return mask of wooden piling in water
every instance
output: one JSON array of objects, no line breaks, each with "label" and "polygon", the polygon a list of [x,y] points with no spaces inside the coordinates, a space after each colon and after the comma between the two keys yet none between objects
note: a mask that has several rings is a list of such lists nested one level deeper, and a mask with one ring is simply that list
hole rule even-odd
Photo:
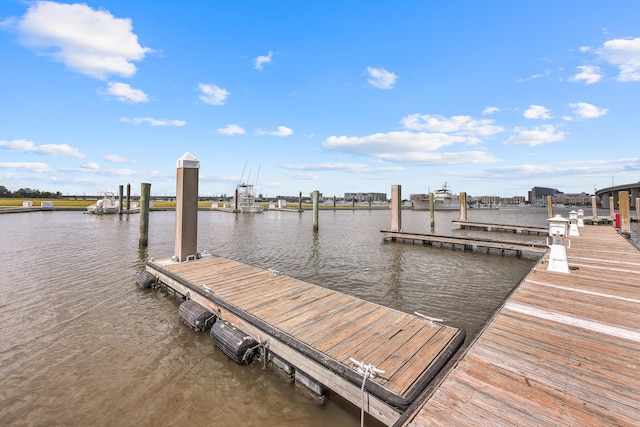
[{"label": "wooden piling in water", "polygon": [[119,206],[118,211],[119,215],[122,215],[123,213],[123,192],[124,190],[123,185],[119,185]]},{"label": "wooden piling in water", "polygon": [[129,182],[127,185],[127,186],[126,207],[127,208],[125,209],[130,210],[130,205],[131,189],[131,185]]},{"label": "wooden piling in water", "polygon": [[401,185],[392,185],[391,192],[391,208],[392,212],[391,225],[391,231],[400,231],[402,227],[401,226],[401,205],[402,201],[401,194]]},{"label": "wooden piling in water", "polygon": [[552,196],[547,196],[547,202],[548,218],[553,218],[553,213],[552,200]]},{"label": "wooden piling in water", "polygon": [[430,224],[431,228],[434,228],[435,226],[434,197],[434,193],[430,191],[429,196],[429,200],[430,220]]},{"label": "wooden piling in water", "polygon": [[460,199],[460,221],[467,221],[467,209],[466,196],[466,192],[460,192],[459,201]]},{"label": "wooden piling in water", "polygon": [[594,220],[598,217],[597,207],[597,203],[596,196],[591,196],[592,208],[592,216]]},{"label": "wooden piling in water", "polygon": [[141,186],[140,209],[139,239],[139,247],[148,247],[149,211],[150,191],[151,185],[150,183],[142,183]]},{"label": "wooden piling in water", "polygon": [[299,195],[299,210],[301,213],[303,209],[302,208],[302,193],[300,190]]},{"label": "wooden piling in water", "polygon": [[313,211],[313,231],[318,231],[318,221],[319,199],[319,191],[315,189],[312,193]]},{"label": "wooden piling in water", "polygon": [[175,257],[177,261],[182,262],[192,258],[196,260],[197,254],[197,227],[198,205],[198,183],[199,161],[193,156],[187,152],[177,161],[176,214],[175,251]]}]

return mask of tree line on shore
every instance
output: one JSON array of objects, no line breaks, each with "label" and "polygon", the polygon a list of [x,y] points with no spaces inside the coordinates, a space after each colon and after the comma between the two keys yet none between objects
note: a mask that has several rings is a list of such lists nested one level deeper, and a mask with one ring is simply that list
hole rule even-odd
[{"label": "tree line on shore", "polygon": [[11,191],[4,186],[0,185],[0,198],[62,198],[62,193],[58,191],[54,193],[46,191],[42,191],[35,189],[25,188],[21,188],[14,192]]}]

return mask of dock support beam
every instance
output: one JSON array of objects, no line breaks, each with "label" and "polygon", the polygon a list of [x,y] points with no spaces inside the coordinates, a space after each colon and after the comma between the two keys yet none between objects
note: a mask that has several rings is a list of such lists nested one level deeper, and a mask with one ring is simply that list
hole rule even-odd
[{"label": "dock support beam", "polygon": [[180,262],[186,261],[188,257],[197,258],[197,232],[198,198],[199,162],[194,156],[187,152],[177,161],[176,214],[175,253],[175,259]]},{"label": "dock support beam", "polygon": [[459,198],[460,200],[460,221],[467,221],[467,209],[466,196],[466,192],[460,192]]},{"label": "dock support beam", "polygon": [[391,231],[401,231],[402,228],[401,223],[401,206],[402,202],[401,195],[401,185],[392,185],[391,192],[391,208],[392,212],[391,225]]},{"label": "dock support beam", "polygon": [[315,189],[312,193],[313,211],[313,231],[316,232],[318,231],[318,220],[319,198],[319,191]]},{"label": "dock support beam", "polygon": [[550,196],[547,196],[547,202],[548,218],[553,218],[553,213],[552,200],[552,196],[548,195]]},{"label": "dock support beam", "polygon": [[621,227],[620,231],[624,234],[628,235],[631,231],[630,201],[629,195],[629,191],[619,191],[618,196],[619,209],[621,217]]},{"label": "dock support beam", "polygon": [[592,214],[593,220],[596,220],[598,216],[596,196],[591,196],[592,210]]},{"label": "dock support beam", "polygon": [[148,245],[149,212],[150,200],[150,193],[151,183],[141,183],[140,210],[139,238],[139,247],[147,247]]}]

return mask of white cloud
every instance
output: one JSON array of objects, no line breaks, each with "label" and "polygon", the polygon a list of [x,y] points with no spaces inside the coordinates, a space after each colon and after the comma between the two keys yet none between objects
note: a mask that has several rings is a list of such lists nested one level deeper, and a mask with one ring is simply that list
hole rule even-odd
[{"label": "white cloud", "polygon": [[121,156],[117,155],[110,154],[104,156],[104,160],[111,163],[123,163],[127,161],[127,159]]},{"label": "white cloud", "polygon": [[622,82],[636,81],[640,81],[640,37],[633,39],[616,39],[610,40],[604,43],[602,48],[597,51],[600,57],[609,63],[618,67],[619,71],[618,80]]},{"label": "white cloud", "polygon": [[5,148],[14,151],[25,152],[29,152],[46,155],[55,156],[66,156],[78,158],[84,158],[85,156],[77,149],[66,144],[48,144],[37,146],[33,142],[22,139],[19,140],[5,141],[0,140],[0,148]]},{"label": "white cloud", "polygon": [[272,57],[272,51],[269,51],[268,55],[264,56],[258,56],[254,61],[254,68],[258,70],[262,70],[264,65],[264,64],[268,64],[271,63]]},{"label": "white cloud", "polygon": [[543,125],[531,129],[519,127],[515,128],[515,134],[510,137],[504,144],[507,145],[523,145],[534,146],[542,144],[563,141],[567,133],[556,130],[554,126],[550,125]]},{"label": "white cloud", "polygon": [[152,126],[166,126],[181,127],[186,125],[186,121],[180,120],[159,119],[155,119],[150,117],[143,117],[129,118],[123,117],[119,120],[126,123],[131,123],[137,125],[144,123],[147,123]]},{"label": "white cloud", "polygon": [[595,118],[606,115],[608,113],[608,109],[603,109],[591,104],[583,102],[576,103],[570,103],[569,107],[574,113],[582,118],[586,118],[588,119]]},{"label": "white cloud", "polygon": [[380,173],[399,172],[405,170],[405,168],[400,166],[396,167],[373,167],[366,164],[352,163],[320,163],[318,164],[298,164],[300,165],[286,164],[282,165],[283,168],[293,170],[324,171],[345,171],[355,173],[364,173],[369,174]]},{"label": "white cloud", "polygon": [[239,125],[233,124],[227,124],[226,128],[221,128],[216,131],[220,134],[229,135],[233,135],[244,134],[245,130],[241,127]]},{"label": "white cloud", "polygon": [[113,82],[109,82],[106,92],[107,95],[115,97],[117,100],[125,102],[138,103],[148,102],[148,95],[141,90],[132,88],[129,84],[123,83]]},{"label": "white cloud", "polygon": [[81,168],[93,171],[101,169],[100,168],[100,167],[97,163],[93,162],[90,162],[81,166],[83,167]]},{"label": "white cloud", "polygon": [[484,115],[491,115],[500,111],[500,109],[496,107],[489,106],[485,108],[482,113]]},{"label": "white cloud", "polygon": [[215,105],[223,105],[227,98],[230,93],[226,90],[215,85],[209,84],[200,83],[198,86],[201,93],[199,99],[208,104]]},{"label": "white cloud", "polygon": [[397,75],[382,68],[378,68],[368,67],[367,71],[369,75],[368,83],[377,88],[384,89],[392,89],[398,77]]},{"label": "white cloud", "polygon": [[452,116],[448,118],[439,115],[417,114],[413,114],[402,118],[402,124],[406,129],[418,131],[426,131],[440,133],[448,133],[459,136],[466,137],[464,142],[471,143],[476,143],[480,142],[479,138],[493,135],[504,131],[503,128],[494,124],[494,120],[488,119],[476,120],[469,116]]},{"label": "white cloud", "polygon": [[0,168],[13,169],[23,169],[31,171],[41,173],[45,173],[53,171],[48,165],[44,163],[32,162],[0,162]]},{"label": "white cloud", "polygon": [[108,75],[131,76],[136,73],[136,67],[133,62],[142,60],[151,49],[140,45],[136,35],[132,31],[131,19],[115,18],[110,12],[103,10],[95,10],[84,4],[65,4],[46,1],[39,1],[32,4],[25,14],[17,23],[17,29],[21,36],[21,41],[24,45],[65,64],[69,69],[99,79],[105,79]]},{"label": "white cloud", "polygon": [[575,68],[581,71],[568,80],[574,82],[584,81],[586,85],[594,84],[601,80],[602,76],[601,72],[599,67],[595,66],[580,66]]},{"label": "white cloud", "polygon": [[276,131],[269,132],[269,135],[284,137],[289,136],[294,133],[293,130],[287,127],[283,126],[278,126],[278,127]]},{"label": "white cloud", "polygon": [[524,111],[523,116],[528,119],[549,119],[553,117],[550,114],[548,109],[542,106],[536,105],[531,105],[530,108]]}]

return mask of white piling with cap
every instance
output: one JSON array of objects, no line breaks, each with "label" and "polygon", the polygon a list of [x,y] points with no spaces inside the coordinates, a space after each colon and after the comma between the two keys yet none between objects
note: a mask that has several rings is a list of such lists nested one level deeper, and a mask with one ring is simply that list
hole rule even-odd
[{"label": "white piling with cap", "polygon": [[578,227],[584,227],[584,211],[583,209],[579,209],[577,212],[577,223]]},{"label": "white piling with cap", "polygon": [[549,236],[553,238],[553,242],[550,246],[547,242],[550,249],[547,267],[547,271],[566,273],[569,273],[568,262],[564,242],[564,238],[567,234],[567,227],[569,220],[558,214],[556,216],[547,220],[549,223]]},{"label": "white piling with cap", "polygon": [[574,210],[573,210],[569,212],[569,236],[579,236],[578,223],[578,212]]},{"label": "white piling with cap", "polygon": [[175,242],[175,260],[179,262],[197,258],[197,235],[198,201],[199,162],[194,156],[187,152],[177,161],[176,198],[176,219]]}]

